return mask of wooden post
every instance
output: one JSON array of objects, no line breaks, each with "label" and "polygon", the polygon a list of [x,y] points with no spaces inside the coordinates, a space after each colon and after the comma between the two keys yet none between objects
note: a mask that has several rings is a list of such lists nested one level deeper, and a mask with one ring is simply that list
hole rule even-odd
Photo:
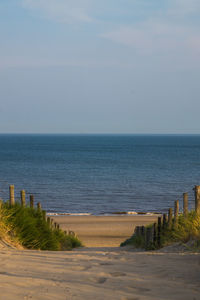
[{"label": "wooden post", "polygon": [[186,219],[188,215],[188,193],[183,193],[183,214]]},{"label": "wooden post", "polygon": [[54,229],[57,229],[57,223],[55,221],[54,225]]},{"label": "wooden post", "polygon": [[171,208],[169,208],[168,215],[168,228],[171,229],[172,227],[172,223],[173,209]]},{"label": "wooden post", "polygon": [[46,221],[46,212],[47,211],[43,210],[42,211],[43,220]]},{"label": "wooden post", "polygon": [[41,203],[39,202],[38,201],[37,206],[38,211],[41,211]]},{"label": "wooden post", "polygon": [[51,228],[53,228],[53,224],[54,220],[52,219],[50,220],[51,224]]},{"label": "wooden post", "polygon": [[25,190],[21,190],[20,192],[21,196],[21,206],[24,207],[26,206],[26,199],[25,194]]},{"label": "wooden post", "polygon": [[195,186],[195,210],[196,214],[200,215],[200,186]]},{"label": "wooden post", "polygon": [[59,230],[60,229],[60,225],[58,223],[57,225],[57,229]]},{"label": "wooden post", "polygon": [[141,226],[141,235],[144,239],[145,237],[145,226]]},{"label": "wooden post", "polygon": [[49,229],[51,226],[51,222],[50,217],[47,217],[47,222]]},{"label": "wooden post", "polygon": [[163,214],[163,229],[166,229],[167,225],[167,215],[165,214]]},{"label": "wooden post", "polygon": [[10,206],[13,206],[15,204],[14,189],[14,185],[10,185],[9,188],[10,197],[10,201],[8,202],[10,202]]},{"label": "wooden post", "polygon": [[158,247],[161,247],[161,233],[162,221],[162,217],[158,217],[158,232],[157,239]]},{"label": "wooden post", "polygon": [[148,227],[146,231],[146,235],[145,248],[148,249],[148,248],[151,244],[152,240],[152,228]]},{"label": "wooden post", "polygon": [[136,236],[139,236],[140,232],[140,227],[138,226],[136,226],[135,231]]},{"label": "wooden post", "polygon": [[34,195],[30,195],[30,208],[34,208]]},{"label": "wooden post", "polygon": [[176,227],[178,223],[179,208],[179,200],[176,200],[174,203],[174,226]]},{"label": "wooden post", "polygon": [[157,236],[157,225],[155,222],[153,225],[153,240],[154,246],[156,244]]}]

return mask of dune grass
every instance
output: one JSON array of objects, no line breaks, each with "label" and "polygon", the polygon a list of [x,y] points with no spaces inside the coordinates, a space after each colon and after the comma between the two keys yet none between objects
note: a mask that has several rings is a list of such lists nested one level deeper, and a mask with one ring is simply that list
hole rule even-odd
[{"label": "dune grass", "polygon": [[28,249],[53,250],[53,251],[60,250],[70,250],[73,248],[82,246],[78,238],[70,235],[66,235],[61,229],[55,229],[51,228],[44,218],[42,213],[40,210],[28,207],[23,207],[19,204],[15,204],[14,206],[10,207],[8,203],[1,204],[0,216],[1,214],[1,222],[4,226],[6,228],[7,234],[11,236],[13,240],[17,241],[24,247]]},{"label": "dune grass", "polygon": [[[187,219],[183,214],[179,215],[179,216],[177,224],[172,226],[172,228],[167,227],[161,231],[161,247],[162,247],[173,244],[178,242],[184,244],[188,243],[189,241],[193,241],[192,245],[191,250],[200,251],[200,216],[195,213],[195,211],[193,211],[189,212]],[[130,245],[132,245],[137,248],[142,248],[148,250],[154,250],[160,248],[157,244],[152,242],[147,248],[145,244],[145,237],[133,234],[133,236],[129,239],[122,243],[121,246]],[[152,224],[149,225],[144,228],[152,227],[154,225]]]}]

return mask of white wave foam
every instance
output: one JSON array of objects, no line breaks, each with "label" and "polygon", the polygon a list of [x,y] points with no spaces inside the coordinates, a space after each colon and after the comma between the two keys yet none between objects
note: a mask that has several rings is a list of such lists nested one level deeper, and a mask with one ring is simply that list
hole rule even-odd
[{"label": "white wave foam", "polygon": [[89,215],[93,215],[90,213],[48,213],[47,211],[47,215],[52,216],[66,215],[70,215],[77,216],[75,215],[79,216],[82,216],[87,215],[85,216]]}]

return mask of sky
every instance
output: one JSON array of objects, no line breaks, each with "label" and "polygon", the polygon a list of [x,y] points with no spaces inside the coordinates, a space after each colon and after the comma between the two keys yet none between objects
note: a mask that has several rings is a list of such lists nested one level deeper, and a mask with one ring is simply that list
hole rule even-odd
[{"label": "sky", "polygon": [[0,0],[0,133],[137,133],[156,133],[200,134],[200,0],[76,0]]}]

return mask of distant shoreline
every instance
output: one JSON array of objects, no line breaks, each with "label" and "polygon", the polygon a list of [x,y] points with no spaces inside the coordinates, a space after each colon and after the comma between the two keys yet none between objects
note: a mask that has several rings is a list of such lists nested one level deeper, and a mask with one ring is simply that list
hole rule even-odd
[{"label": "distant shoreline", "polygon": [[84,216],[134,216],[132,215],[136,216],[139,215],[139,216],[143,215],[150,216],[156,216],[160,214],[162,214],[162,212],[137,212],[133,211],[123,212],[112,212],[95,214],[93,213],[72,213],[68,212],[64,213],[60,212],[48,212],[47,210],[47,215],[50,216]]}]

